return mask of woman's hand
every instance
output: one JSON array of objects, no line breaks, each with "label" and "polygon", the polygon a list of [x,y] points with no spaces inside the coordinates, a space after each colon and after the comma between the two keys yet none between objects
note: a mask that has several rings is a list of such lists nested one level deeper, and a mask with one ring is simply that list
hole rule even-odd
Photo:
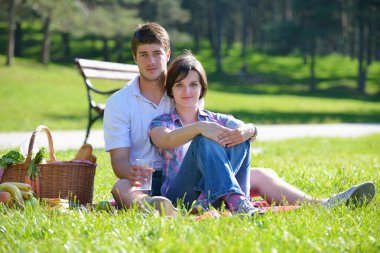
[{"label": "woman's hand", "polygon": [[219,137],[224,133],[228,131],[229,131],[229,129],[218,124],[218,123],[203,121],[198,123],[202,124],[201,125],[201,134],[206,137],[217,142],[223,146],[221,142]]},{"label": "woman's hand", "polygon": [[241,126],[240,126],[235,129],[228,129],[224,131],[218,136],[220,144],[227,147],[231,147],[239,144],[247,140],[252,137],[255,133],[255,129],[253,124],[245,124]]}]

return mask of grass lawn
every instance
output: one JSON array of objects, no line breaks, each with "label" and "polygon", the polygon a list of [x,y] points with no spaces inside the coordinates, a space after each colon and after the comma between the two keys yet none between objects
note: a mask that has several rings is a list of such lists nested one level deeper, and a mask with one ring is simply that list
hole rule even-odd
[{"label": "grass lawn", "polygon": [[[302,64],[302,60],[296,56],[281,57],[267,56],[254,53],[249,59],[250,73],[245,79],[241,79],[238,74],[239,70],[238,57],[238,50],[234,48],[224,62],[226,74],[214,74],[212,58],[207,50],[198,53],[199,59],[203,62],[209,75],[209,90],[206,100],[206,108],[212,110],[231,114],[247,122],[254,122],[258,124],[301,123],[380,122],[380,107],[379,86],[380,80],[377,74],[380,70],[380,64],[374,61],[369,70],[367,95],[361,95],[354,92],[353,87],[355,80],[355,64],[348,59],[338,56],[330,56],[318,59],[316,70],[319,83],[319,91],[311,93],[307,91],[308,75],[307,66]],[[87,103],[86,92],[82,78],[75,66],[51,64],[44,66],[32,60],[16,58],[12,67],[0,66],[0,132],[19,131],[32,131],[39,125],[43,124],[54,130],[85,129],[87,122]],[[113,88],[123,83],[98,82],[101,87],[111,86]],[[99,122],[93,127],[99,129],[103,125]],[[4,56],[0,55],[0,63],[5,61]],[[340,68],[335,68],[339,64]]]},{"label": "grass lawn", "polygon": [[[268,213],[262,216],[249,219],[233,217],[195,221],[193,216],[180,216],[172,219],[142,214],[133,210],[121,211],[111,214],[104,212],[77,210],[66,211],[52,210],[42,207],[21,210],[7,209],[0,205],[0,252],[293,252],[380,252],[380,198],[378,194],[368,206],[354,209],[342,206],[329,210],[318,207],[305,205],[293,213]],[[255,142],[252,147],[261,148],[262,152],[255,154],[252,160],[252,167],[269,167],[275,169],[278,174],[289,182],[316,197],[326,197],[363,181],[373,181],[378,187],[380,182],[380,134],[357,138],[306,138],[272,142]],[[110,190],[115,181],[108,155],[102,150],[96,150],[98,165],[95,181],[94,202],[111,199]],[[58,159],[71,159],[74,155],[75,151],[65,151],[56,153]]]}]

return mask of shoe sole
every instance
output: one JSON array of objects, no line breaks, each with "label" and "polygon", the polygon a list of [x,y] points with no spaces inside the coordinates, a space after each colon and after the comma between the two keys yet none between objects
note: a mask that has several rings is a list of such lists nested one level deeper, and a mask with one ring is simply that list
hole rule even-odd
[{"label": "shoe sole", "polygon": [[363,206],[361,205],[367,204],[372,200],[375,195],[376,188],[374,184],[370,182],[366,182],[357,186],[357,187],[353,192],[350,197],[346,202],[346,205]]},{"label": "shoe sole", "polygon": [[167,199],[163,197],[157,196],[153,196],[155,197],[151,197],[145,198],[146,203],[148,204],[160,213],[160,215],[171,216],[175,216],[177,212],[176,208],[173,205],[170,200]]}]

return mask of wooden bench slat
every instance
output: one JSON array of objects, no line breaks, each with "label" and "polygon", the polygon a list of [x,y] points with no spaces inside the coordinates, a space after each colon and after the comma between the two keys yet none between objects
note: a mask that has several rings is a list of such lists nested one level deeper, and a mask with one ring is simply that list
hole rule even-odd
[{"label": "wooden bench slat", "polygon": [[138,73],[139,71],[138,66],[133,64],[124,64],[120,63],[108,62],[94,60],[80,59],[76,59],[82,69],[90,68],[93,69],[113,70],[117,71],[134,72]]},{"label": "wooden bench slat", "polygon": [[139,73],[128,72],[110,71],[106,70],[90,69],[82,69],[83,72],[87,79],[88,78],[100,79],[119,80],[123,80],[128,81],[134,79]]}]

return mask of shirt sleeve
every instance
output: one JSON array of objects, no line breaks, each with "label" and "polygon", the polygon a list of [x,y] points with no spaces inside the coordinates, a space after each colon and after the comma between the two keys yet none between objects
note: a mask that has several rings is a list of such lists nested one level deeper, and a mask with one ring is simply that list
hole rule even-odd
[{"label": "shirt sleeve", "polygon": [[[165,127],[169,127],[168,126],[169,115],[167,114],[163,114],[153,119],[149,126],[149,131],[148,129],[149,133],[153,128],[161,126]],[[163,149],[159,148],[159,153],[162,154],[162,150]],[[150,141],[153,146],[155,146],[151,139],[150,137]]]},{"label": "shirt sleeve", "polygon": [[106,151],[118,148],[131,147],[131,142],[130,133],[131,127],[130,114],[125,110],[121,110],[119,104],[110,97],[107,102],[105,110],[103,123],[104,135],[105,147]]},{"label": "shirt sleeve", "polygon": [[149,129],[149,131],[155,127],[161,126],[166,127],[168,127],[168,119],[169,115],[168,114],[164,114],[159,116],[155,118],[154,118],[150,124]]},{"label": "shirt sleeve", "polygon": [[233,116],[232,115],[224,114],[217,113],[217,116],[218,120],[221,124],[222,125],[228,128],[233,129],[237,128],[237,127],[242,125],[245,123],[242,121],[237,119]]}]

